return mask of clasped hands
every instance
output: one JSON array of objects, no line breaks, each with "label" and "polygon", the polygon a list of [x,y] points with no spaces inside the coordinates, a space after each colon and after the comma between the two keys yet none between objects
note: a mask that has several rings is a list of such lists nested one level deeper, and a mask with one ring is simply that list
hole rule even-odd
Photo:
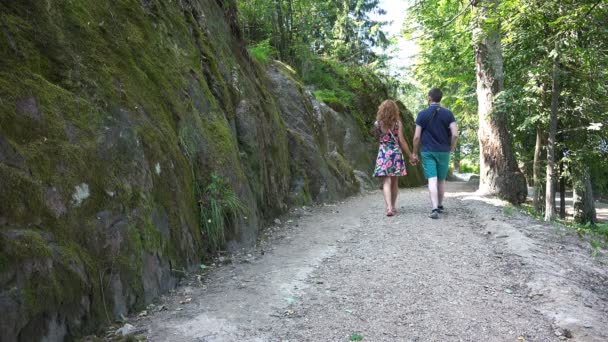
[{"label": "clasped hands", "polygon": [[417,154],[413,154],[413,152],[409,157],[410,163],[413,165],[417,165],[419,159],[418,158]]}]

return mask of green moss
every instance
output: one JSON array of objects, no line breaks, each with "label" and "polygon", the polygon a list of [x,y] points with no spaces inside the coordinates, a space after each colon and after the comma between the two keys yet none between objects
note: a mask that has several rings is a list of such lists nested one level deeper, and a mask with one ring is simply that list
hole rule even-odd
[{"label": "green moss", "polygon": [[46,273],[34,273],[27,281],[25,286],[22,291],[31,315],[36,315],[41,314],[48,310],[56,310],[59,308],[70,310],[76,309],[79,305],[80,299],[84,292],[82,279],[69,268],[69,266],[54,262],[50,270]]},{"label": "green moss", "polygon": [[8,258],[12,259],[13,262],[19,262],[31,259],[41,259],[51,257],[51,249],[44,240],[38,231],[32,230],[21,230],[16,238],[8,239],[3,239],[4,248],[3,249],[7,254]]},{"label": "green moss", "polygon": [[332,159],[335,160],[336,165],[337,169],[341,175],[347,175],[347,177],[342,176],[348,180],[356,180],[355,175],[354,177],[354,172],[350,164],[346,161],[342,155],[338,153],[334,153],[333,155],[332,153]]},{"label": "green moss", "polygon": [[290,200],[290,204],[293,206],[298,206],[309,205],[313,203],[312,195],[310,191],[310,182],[308,178],[303,171],[300,175],[294,175],[297,179],[299,178],[303,180],[304,184],[300,186],[300,191],[292,193]]},{"label": "green moss", "polygon": [[220,117],[217,117],[213,119],[202,122],[205,130],[205,136],[210,138],[211,148],[216,154],[218,158],[215,165],[219,168],[228,167],[228,166],[238,162],[236,154],[237,152],[236,143],[228,127],[228,123]]},{"label": "green moss", "polygon": [[[289,159],[285,125],[271,95],[253,75],[263,73],[243,61],[227,32],[222,10],[213,3],[185,7],[175,2],[118,0],[110,2],[0,2],[0,107],[0,134],[12,143],[25,160],[26,171],[0,164],[0,212],[16,230],[24,230],[23,236],[9,241],[1,234],[0,272],[19,265],[17,260],[43,259],[52,265],[48,273],[32,274],[22,290],[33,316],[59,310],[69,316],[84,295],[92,299],[91,312],[84,321],[88,330],[106,319],[103,298],[111,311],[109,274],[120,277],[126,289],[143,305],[142,255],[146,252],[163,254],[176,267],[201,256],[206,247],[197,226],[195,189],[197,182],[204,185],[212,171],[221,171],[233,188],[246,192],[250,182],[262,213],[269,216],[278,212],[289,187]],[[239,149],[234,126],[235,103],[242,98],[256,99],[259,145]],[[100,212],[111,212],[127,222],[120,251],[109,251],[97,217]],[[67,211],[58,218],[50,214],[45,202],[45,190],[55,188]],[[170,236],[163,236],[150,218],[155,211],[167,213]],[[87,183],[91,194],[79,207],[71,203],[74,186]],[[24,99],[33,101],[40,116],[19,114],[15,109],[17,102]],[[72,334],[78,334],[81,327],[77,323],[68,327]],[[311,202],[307,185],[302,194],[302,201]],[[255,166],[253,172],[245,173],[244,160]],[[46,231],[25,228],[42,222]],[[156,162],[163,168],[160,176],[153,171]],[[14,249],[14,254],[3,253],[8,247]],[[54,241],[46,245],[47,233]],[[80,267],[88,279],[81,279]],[[5,27],[12,41],[6,39]],[[188,241],[188,230],[194,241]]]},{"label": "green moss", "polygon": [[[20,230],[18,234],[10,238],[0,234],[0,242],[3,252],[3,263],[18,266],[25,262],[34,262],[39,264],[38,271],[31,273],[24,286],[22,293],[26,301],[30,314],[35,315],[42,313],[50,309],[55,309],[67,305],[77,305],[78,301],[74,302],[72,298],[78,298],[84,294],[82,279],[71,269],[71,265],[81,264],[79,254],[64,247],[53,247],[42,237],[42,232],[35,230]],[[55,259],[55,251],[59,251],[59,258]]]},{"label": "green moss", "polygon": [[0,198],[0,211],[5,218],[12,222],[26,224],[32,222],[37,217],[44,217],[46,213],[45,206],[43,200],[43,192],[40,183],[36,181],[24,173],[16,169],[12,168],[0,163]]},{"label": "green moss", "polygon": [[384,100],[388,98],[388,88],[372,71],[362,67],[345,65],[330,59],[315,58],[310,61],[311,68],[303,72],[303,78],[305,83],[315,88],[314,94],[317,99],[324,102],[337,111],[349,114],[356,120],[363,132],[368,132],[371,125],[374,121],[378,105]]}]

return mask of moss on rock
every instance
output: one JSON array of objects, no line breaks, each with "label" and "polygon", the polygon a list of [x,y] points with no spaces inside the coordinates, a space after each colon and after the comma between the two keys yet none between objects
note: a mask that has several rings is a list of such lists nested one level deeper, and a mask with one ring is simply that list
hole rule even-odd
[{"label": "moss on rock", "polygon": [[350,144],[366,140],[364,127],[373,116],[373,109],[387,93],[376,78],[368,78],[363,71],[346,69],[328,62],[320,63],[337,81],[335,89],[354,94],[343,113],[322,112],[291,68],[280,66],[280,80],[290,93],[282,97],[272,85],[276,80],[245,54],[234,22],[224,19],[225,11],[216,1],[101,1],[49,2],[30,0],[0,3],[0,119],[0,150],[11,152],[0,156],[0,291],[4,299],[2,312],[12,313],[0,322],[0,328],[8,339],[42,339],[53,319],[73,336],[96,330],[101,323],[138,309],[175,283],[175,270],[194,269],[206,256],[207,242],[201,232],[197,202],[212,173],[220,174],[251,211],[248,220],[234,220],[226,233],[234,241],[252,242],[259,227],[287,209],[287,205],[335,200],[358,191],[354,170],[362,170],[368,145],[356,150],[343,139],[332,137],[332,132],[353,132]]}]

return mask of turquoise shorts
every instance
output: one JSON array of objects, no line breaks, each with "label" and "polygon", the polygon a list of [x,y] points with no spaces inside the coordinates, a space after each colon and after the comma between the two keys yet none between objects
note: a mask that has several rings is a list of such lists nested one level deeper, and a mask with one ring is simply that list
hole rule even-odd
[{"label": "turquoise shorts", "polygon": [[446,180],[447,178],[450,160],[450,152],[421,152],[422,160],[422,165],[424,170],[425,176],[427,179],[436,177],[440,180]]}]

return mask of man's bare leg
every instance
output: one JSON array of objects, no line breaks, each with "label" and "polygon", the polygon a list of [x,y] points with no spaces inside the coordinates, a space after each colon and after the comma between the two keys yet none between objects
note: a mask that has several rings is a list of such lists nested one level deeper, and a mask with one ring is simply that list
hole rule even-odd
[{"label": "man's bare leg", "polygon": [[438,192],[438,201],[437,203],[438,207],[442,206],[445,193],[446,184],[446,180],[438,180],[437,186]]},{"label": "man's bare leg", "polygon": [[430,195],[432,205],[432,209],[437,209],[438,205],[439,205],[438,190],[438,181],[437,177],[433,177],[428,179],[428,187]]}]

